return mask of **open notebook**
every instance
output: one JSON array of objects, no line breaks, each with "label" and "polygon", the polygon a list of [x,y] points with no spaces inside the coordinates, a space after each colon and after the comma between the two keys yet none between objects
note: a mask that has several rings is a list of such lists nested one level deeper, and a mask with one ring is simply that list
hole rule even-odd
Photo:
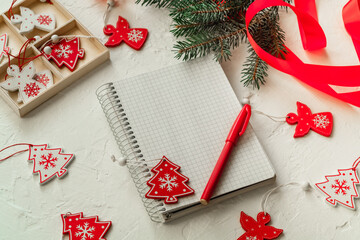
[{"label": "open notebook", "polygon": [[[205,207],[200,204],[199,200],[223,147],[228,133],[241,108],[239,103],[220,65],[210,60],[197,60],[168,67],[134,77],[103,85],[98,89],[97,94],[122,153],[130,160],[136,159],[137,163],[128,165],[129,170],[147,210],[152,220],[161,222],[168,221]],[[239,140],[232,153],[209,205],[244,191],[272,182],[275,178],[275,173],[250,124],[245,133]],[[190,179],[187,184],[195,190],[195,194],[180,198],[177,204],[164,204],[163,201],[144,198],[146,193],[150,189],[146,183],[151,177],[149,170],[159,162],[147,160],[159,159],[164,155],[173,162],[181,167],[180,172]]]}]

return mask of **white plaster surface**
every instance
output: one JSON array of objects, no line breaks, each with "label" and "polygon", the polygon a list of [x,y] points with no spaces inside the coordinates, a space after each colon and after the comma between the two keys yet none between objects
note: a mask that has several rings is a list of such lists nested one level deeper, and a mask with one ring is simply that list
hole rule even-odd
[{"label": "white plaster surface", "polygon": [[[107,62],[52,98],[23,118],[19,117],[0,99],[0,147],[20,142],[39,144],[46,143],[53,147],[62,147],[68,153],[74,153],[77,157],[69,167],[69,174],[62,179],[55,179],[43,186],[39,186],[39,175],[32,175],[32,164],[27,162],[27,153],[20,154],[0,163],[0,239],[13,240],[27,239],[58,240],[62,237],[61,213],[83,211],[85,216],[99,215],[101,220],[110,220],[114,223],[105,238],[109,239],[181,239],[194,240],[203,239],[230,240],[237,239],[243,232],[239,222],[240,211],[244,211],[254,217],[260,210],[260,202],[263,195],[271,186],[258,189],[226,201],[207,210],[198,212],[165,225],[151,222],[143,206],[128,172],[110,160],[110,154],[120,155],[117,146],[95,95],[96,88],[102,84],[123,77],[131,76],[176,63],[172,49],[175,39],[169,32],[171,21],[166,11],[134,4],[132,0],[122,0],[119,7],[110,12],[109,22],[115,24],[118,15],[125,17],[133,27],[144,27],[149,29],[149,37],[142,51],[135,51],[124,44],[111,50],[111,61]],[[360,154],[360,137],[359,110],[312,89],[283,73],[270,68],[267,83],[260,91],[244,88],[240,82],[242,65],[246,55],[246,45],[234,50],[232,61],[224,63],[223,67],[238,97],[252,93],[251,101],[253,108],[277,116],[284,116],[289,112],[296,112],[296,101],[301,101],[309,105],[314,112],[329,111],[333,113],[335,122],[332,136],[328,139],[311,131],[305,138],[293,139],[294,127],[283,123],[276,123],[263,116],[253,114],[252,123],[277,172],[276,185],[290,182],[307,180],[312,183],[322,181],[325,175],[336,173],[338,168],[348,168]],[[356,239],[360,238],[360,209],[352,211],[342,207],[332,207],[324,202],[325,196],[318,192],[306,193],[298,188],[287,188],[272,196],[268,207],[273,226],[284,229],[280,239],[302,240]],[[327,36],[328,46],[320,55],[306,53],[302,50],[295,14],[283,12],[281,18],[287,37],[287,46],[294,50],[305,61],[323,64],[342,65],[359,64],[350,38],[343,27],[341,11],[347,0],[317,0],[320,22]],[[104,3],[93,0],[84,1],[60,0],[69,11],[97,36],[102,36],[102,17],[105,7]],[[4,12],[9,6],[11,1],[1,1],[0,10]],[[355,198],[355,204],[360,208],[359,200]]]}]

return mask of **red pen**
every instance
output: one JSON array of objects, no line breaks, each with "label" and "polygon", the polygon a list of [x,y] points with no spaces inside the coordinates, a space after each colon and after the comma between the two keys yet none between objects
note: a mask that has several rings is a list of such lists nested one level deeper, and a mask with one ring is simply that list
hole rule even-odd
[{"label": "red pen", "polygon": [[209,203],[210,199],[215,188],[219,180],[223,170],[226,164],[230,154],[239,137],[244,133],[248,125],[251,114],[251,105],[245,104],[236,119],[229,133],[225,142],[225,145],[221,153],[212,173],[202,195],[200,201],[201,204],[206,205]]}]

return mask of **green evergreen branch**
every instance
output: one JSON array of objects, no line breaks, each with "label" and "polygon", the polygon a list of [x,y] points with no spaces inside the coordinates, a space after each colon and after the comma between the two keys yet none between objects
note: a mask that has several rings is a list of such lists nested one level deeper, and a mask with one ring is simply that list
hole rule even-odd
[{"label": "green evergreen branch", "polygon": [[[246,11],[249,6],[255,0],[228,0],[220,5],[218,0],[137,0],[137,3],[141,3],[144,5],[153,5],[157,7],[167,7],[170,11],[170,15],[174,21],[171,31],[175,37],[184,38],[178,41],[174,46],[176,57],[185,61],[213,53],[216,60],[219,61],[229,60],[231,56],[231,50],[237,47],[247,39],[245,24],[245,19]],[[254,18],[250,24],[249,31],[258,45],[271,54],[276,57],[284,58],[287,49],[284,47],[285,35],[279,24],[279,18],[278,7],[272,7],[259,12]],[[257,55],[249,44],[248,49],[249,54],[243,67],[241,80],[245,86],[252,86],[258,89],[266,80],[268,67],[266,63],[261,59]],[[289,4],[292,0],[283,0]]]}]

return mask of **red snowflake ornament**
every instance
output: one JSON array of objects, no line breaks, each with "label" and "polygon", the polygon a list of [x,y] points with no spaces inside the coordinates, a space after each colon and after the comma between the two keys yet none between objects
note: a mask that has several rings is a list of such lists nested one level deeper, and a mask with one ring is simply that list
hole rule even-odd
[{"label": "red snowflake ornament", "polygon": [[20,7],[21,16],[16,14],[15,15],[11,17],[11,22],[15,24],[17,24],[21,23],[20,29],[20,33],[27,33],[32,31],[35,27],[41,30],[49,32],[55,29],[56,24],[54,15],[50,14],[43,13],[41,14],[35,14],[31,9],[24,7]]},{"label": "red snowflake ornament", "polygon": [[51,47],[52,51],[49,55],[44,52],[43,53],[46,58],[46,59],[51,60],[50,59],[54,60],[58,67],[60,67],[64,65],[69,68],[70,71],[74,71],[74,70],[79,58],[81,59],[84,58],[85,53],[84,49],[80,48],[80,38],[76,37],[68,40],[64,38],[57,43],[51,43],[47,45],[47,46]]},{"label": "red snowflake ornament", "polygon": [[34,165],[33,166],[33,173],[40,173],[40,184],[45,183],[50,180],[57,175],[59,177],[63,177],[67,171],[66,167],[70,162],[73,158],[73,154],[63,154],[61,148],[56,148],[52,149],[48,148],[47,144],[40,145],[29,145],[29,161],[33,161]]},{"label": "red snowflake ornament", "polygon": [[61,214],[63,225],[63,234],[69,233],[69,240],[107,240],[103,237],[111,226],[111,221],[99,221],[98,216],[88,217],[84,218],[82,212],[74,214]]},{"label": "red snowflake ornament", "polygon": [[359,196],[356,185],[360,183],[355,168],[350,168],[348,169],[339,169],[337,175],[331,175],[325,176],[326,180],[325,182],[317,183],[315,184],[319,190],[320,190],[328,196],[326,199],[327,202],[334,206],[338,203],[351,209],[355,209],[354,198],[358,198]]},{"label": "red snowflake ornament", "polygon": [[[53,78],[51,72],[47,70],[35,74],[36,70],[33,62],[31,62],[25,66],[20,70],[17,65],[12,65],[7,68],[7,72],[10,77],[6,80],[0,84],[0,86],[6,90],[11,91],[18,91],[18,97],[17,102],[22,103],[20,102],[26,103],[36,97],[42,92],[46,90],[47,88],[53,84]],[[48,79],[46,84],[40,81],[36,81],[37,77],[35,76],[43,76]]]},{"label": "red snowflake ornament", "polygon": [[294,138],[301,137],[305,136],[309,131],[311,129],[316,132],[324,136],[329,137],[331,134],[333,126],[333,118],[331,112],[324,112],[313,114],[308,106],[302,103],[297,102],[297,108],[298,116],[294,113],[290,113],[287,115],[286,122],[292,125],[297,123],[295,131]]},{"label": "red snowflake ornament", "polygon": [[128,45],[136,50],[138,50],[142,47],[145,42],[146,38],[147,38],[148,30],[144,28],[134,28],[130,29],[128,21],[120,16],[119,15],[117,23],[116,28],[112,25],[108,24],[110,25],[105,26],[103,30],[105,35],[111,35],[108,40],[105,44],[105,46],[110,47],[115,47],[121,44],[122,41],[126,42]]},{"label": "red snowflake ornament", "polygon": [[178,170],[180,170],[180,166],[177,165],[168,160],[165,156],[159,162],[151,171],[156,174],[146,183],[152,188],[144,195],[148,198],[157,199],[165,199],[165,204],[172,204],[178,202],[178,197],[194,194],[194,190],[185,183],[189,181],[187,177],[179,173]]},{"label": "red snowflake ornament", "polygon": [[0,63],[2,59],[2,58],[7,55],[10,52],[10,48],[6,45],[8,45],[8,34],[4,33],[6,34],[1,35],[0,38]]},{"label": "red snowflake ornament", "polygon": [[241,214],[240,218],[240,222],[242,227],[246,232],[237,239],[240,240],[257,240],[274,239],[278,237],[283,231],[282,229],[278,229],[274,227],[270,226],[266,226],[266,224],[270,222],[271,218],[269,214],[267,213],[262,212],[258,213],[257,217],[257,221],[255,220],[251,217],[246,214],[242,211]]}]

